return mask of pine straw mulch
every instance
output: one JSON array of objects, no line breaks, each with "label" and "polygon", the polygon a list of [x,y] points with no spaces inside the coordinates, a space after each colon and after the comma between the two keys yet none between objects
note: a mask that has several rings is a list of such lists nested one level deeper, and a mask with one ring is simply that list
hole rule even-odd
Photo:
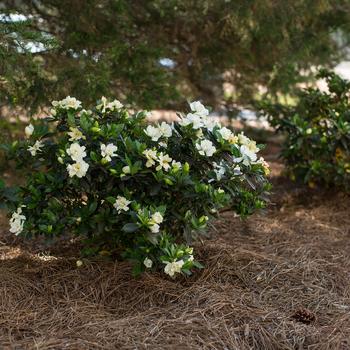
[{"label": "pine straw mulch", "polygon": [[187,279],[170,280],[161,274],[145,274],[137,280],[131,277],[128,262],[85,261],[82,267],[76,268],[77,250],[66,246],[44,253],[36,246],[15,239],[4,231],[0,238],[0,349],[247,349],[350,349],[350,198],[342,194],[321,193],[296,187],[279,175],[282,166],[275,161],[273,179],[275,186],[272,206],[265,212],[242,222],[227,211],[216,225],[211,239],[197,246],[197,254],[206,265],[204,270]]}]

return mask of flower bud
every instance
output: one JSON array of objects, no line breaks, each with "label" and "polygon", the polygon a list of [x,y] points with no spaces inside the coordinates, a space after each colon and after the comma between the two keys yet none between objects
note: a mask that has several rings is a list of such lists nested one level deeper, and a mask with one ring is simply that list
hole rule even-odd
[{"label": "flower bud", "polygon": [[33,134],[34,130],[34,126],[31,124],[29,124],[29,125],[25,127],[25,133],[28,138]]}]

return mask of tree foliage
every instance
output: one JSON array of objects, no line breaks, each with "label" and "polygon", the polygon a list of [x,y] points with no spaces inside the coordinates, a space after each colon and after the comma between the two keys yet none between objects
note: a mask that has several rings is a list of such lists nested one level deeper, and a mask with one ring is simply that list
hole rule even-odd
[{"label": "tree foliage", "polygon": [[224,96],[223,87],[224,82],[234,84],[234,93],[227,102],[247,101],[257,93],[261,87],[267,87],[270,93],[289,93],[298,82],[306,78],[299,73],[315,65],[335,63],[341,53],[340,46],[346,41],[349,28],[350,6],[348,0],[286,0],[282,1],[266,0],[108,0],[3,0],[0,6],[1,19],[0,24],[0,98],[2,104],[16,104],[33,108],[45,104],[46,99],[56,99],[71,94],[90,104],[102,95],[116,96],[125,102],[150,107],[168,106],[184,100],[184,96],[199,97],[213,104],[220,102]]}]

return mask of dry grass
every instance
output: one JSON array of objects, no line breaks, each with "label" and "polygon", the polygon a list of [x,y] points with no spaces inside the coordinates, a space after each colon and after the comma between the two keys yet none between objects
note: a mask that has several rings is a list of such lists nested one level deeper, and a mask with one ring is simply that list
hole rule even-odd
[{"label": "dry grass", "polygon": [[[350,349],[350,220],[349,213],[350,199],[344,195],[312,192],[292,186],[278,175],[282,165],[274,162],[275,187],[274,202],[267,212],[242,222],[226,212],[215,227],[212,238],[203,245],[198,244],[197,251],[206,268],[191,278],[172,281],[159,274],[145,274],[136,280],[130,276],[130,267],[126,262],[86,261],[80,269],[76,267],[77,252],[73,249],[60,248],[45,254],[38,254],[38,248],[15,240],[4,231],[0,239],[0,349],[257,349]],[[299,313],[312,315],[310,323],[303,323]]]}]

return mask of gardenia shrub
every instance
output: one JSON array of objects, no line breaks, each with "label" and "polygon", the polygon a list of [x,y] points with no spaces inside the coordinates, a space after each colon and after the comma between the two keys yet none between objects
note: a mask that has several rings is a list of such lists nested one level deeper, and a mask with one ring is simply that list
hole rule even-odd
[{"label": "gardenia shrub", "polygon": [[177,274],[190,274],[193,269],[202,265],[195,260],[193,249],[188,244],[205,233],[209,221],[216,217],[221,208],[231,208],[238,214],[244,217],[265,206],[265,196],[268,185],[266,177],[269,171],[268,165],[263,158],[258,158],[259,146],[242,133],[237,135],[211,118],[208,110],[199,102],[192,102],[188,115],[180,115],[179,120],[171,124],[164,122],[150,126],[146,122],[146,111],[130,114],[118,100],[109,102],[104,96],[93,110],[84,110],[79,100],[69,96],[61,101],[52,103],[51,115],[42,120],[37,120],[25,128],[26,140],[13,144],[8,151],[16,160],[19,167],[30,167],[26,184],[18,189],[16,199],[8,203],[13,210],[10,222],[10,232],[23,236],[43,235],[48,238],[64,235],[75,235],[84,237],[84,254],[96,254],[102,251],[121,256],[134,262],[134,273],[162,267],[165,273],[173,277]]},{"label": "gardenia shrub", "polygon": [[349,191],[350,187],[350,105],[349,100],[350,82],[344,80],[334,73],[322,69],[317,76],[326,80],[328,87],[328,92],[323,92],[316,88],[310,88],[300,91],[298,103],[294,106],[285,106],[278,104],[264,103],[262,107],[263,113],[269,117],[273,125],[285,134],[285,140],[282,155],[286,162],[288,171],[293,179],[301,180],[313,187],[317,184],[323,184],[327,186],[336,186]]}]

